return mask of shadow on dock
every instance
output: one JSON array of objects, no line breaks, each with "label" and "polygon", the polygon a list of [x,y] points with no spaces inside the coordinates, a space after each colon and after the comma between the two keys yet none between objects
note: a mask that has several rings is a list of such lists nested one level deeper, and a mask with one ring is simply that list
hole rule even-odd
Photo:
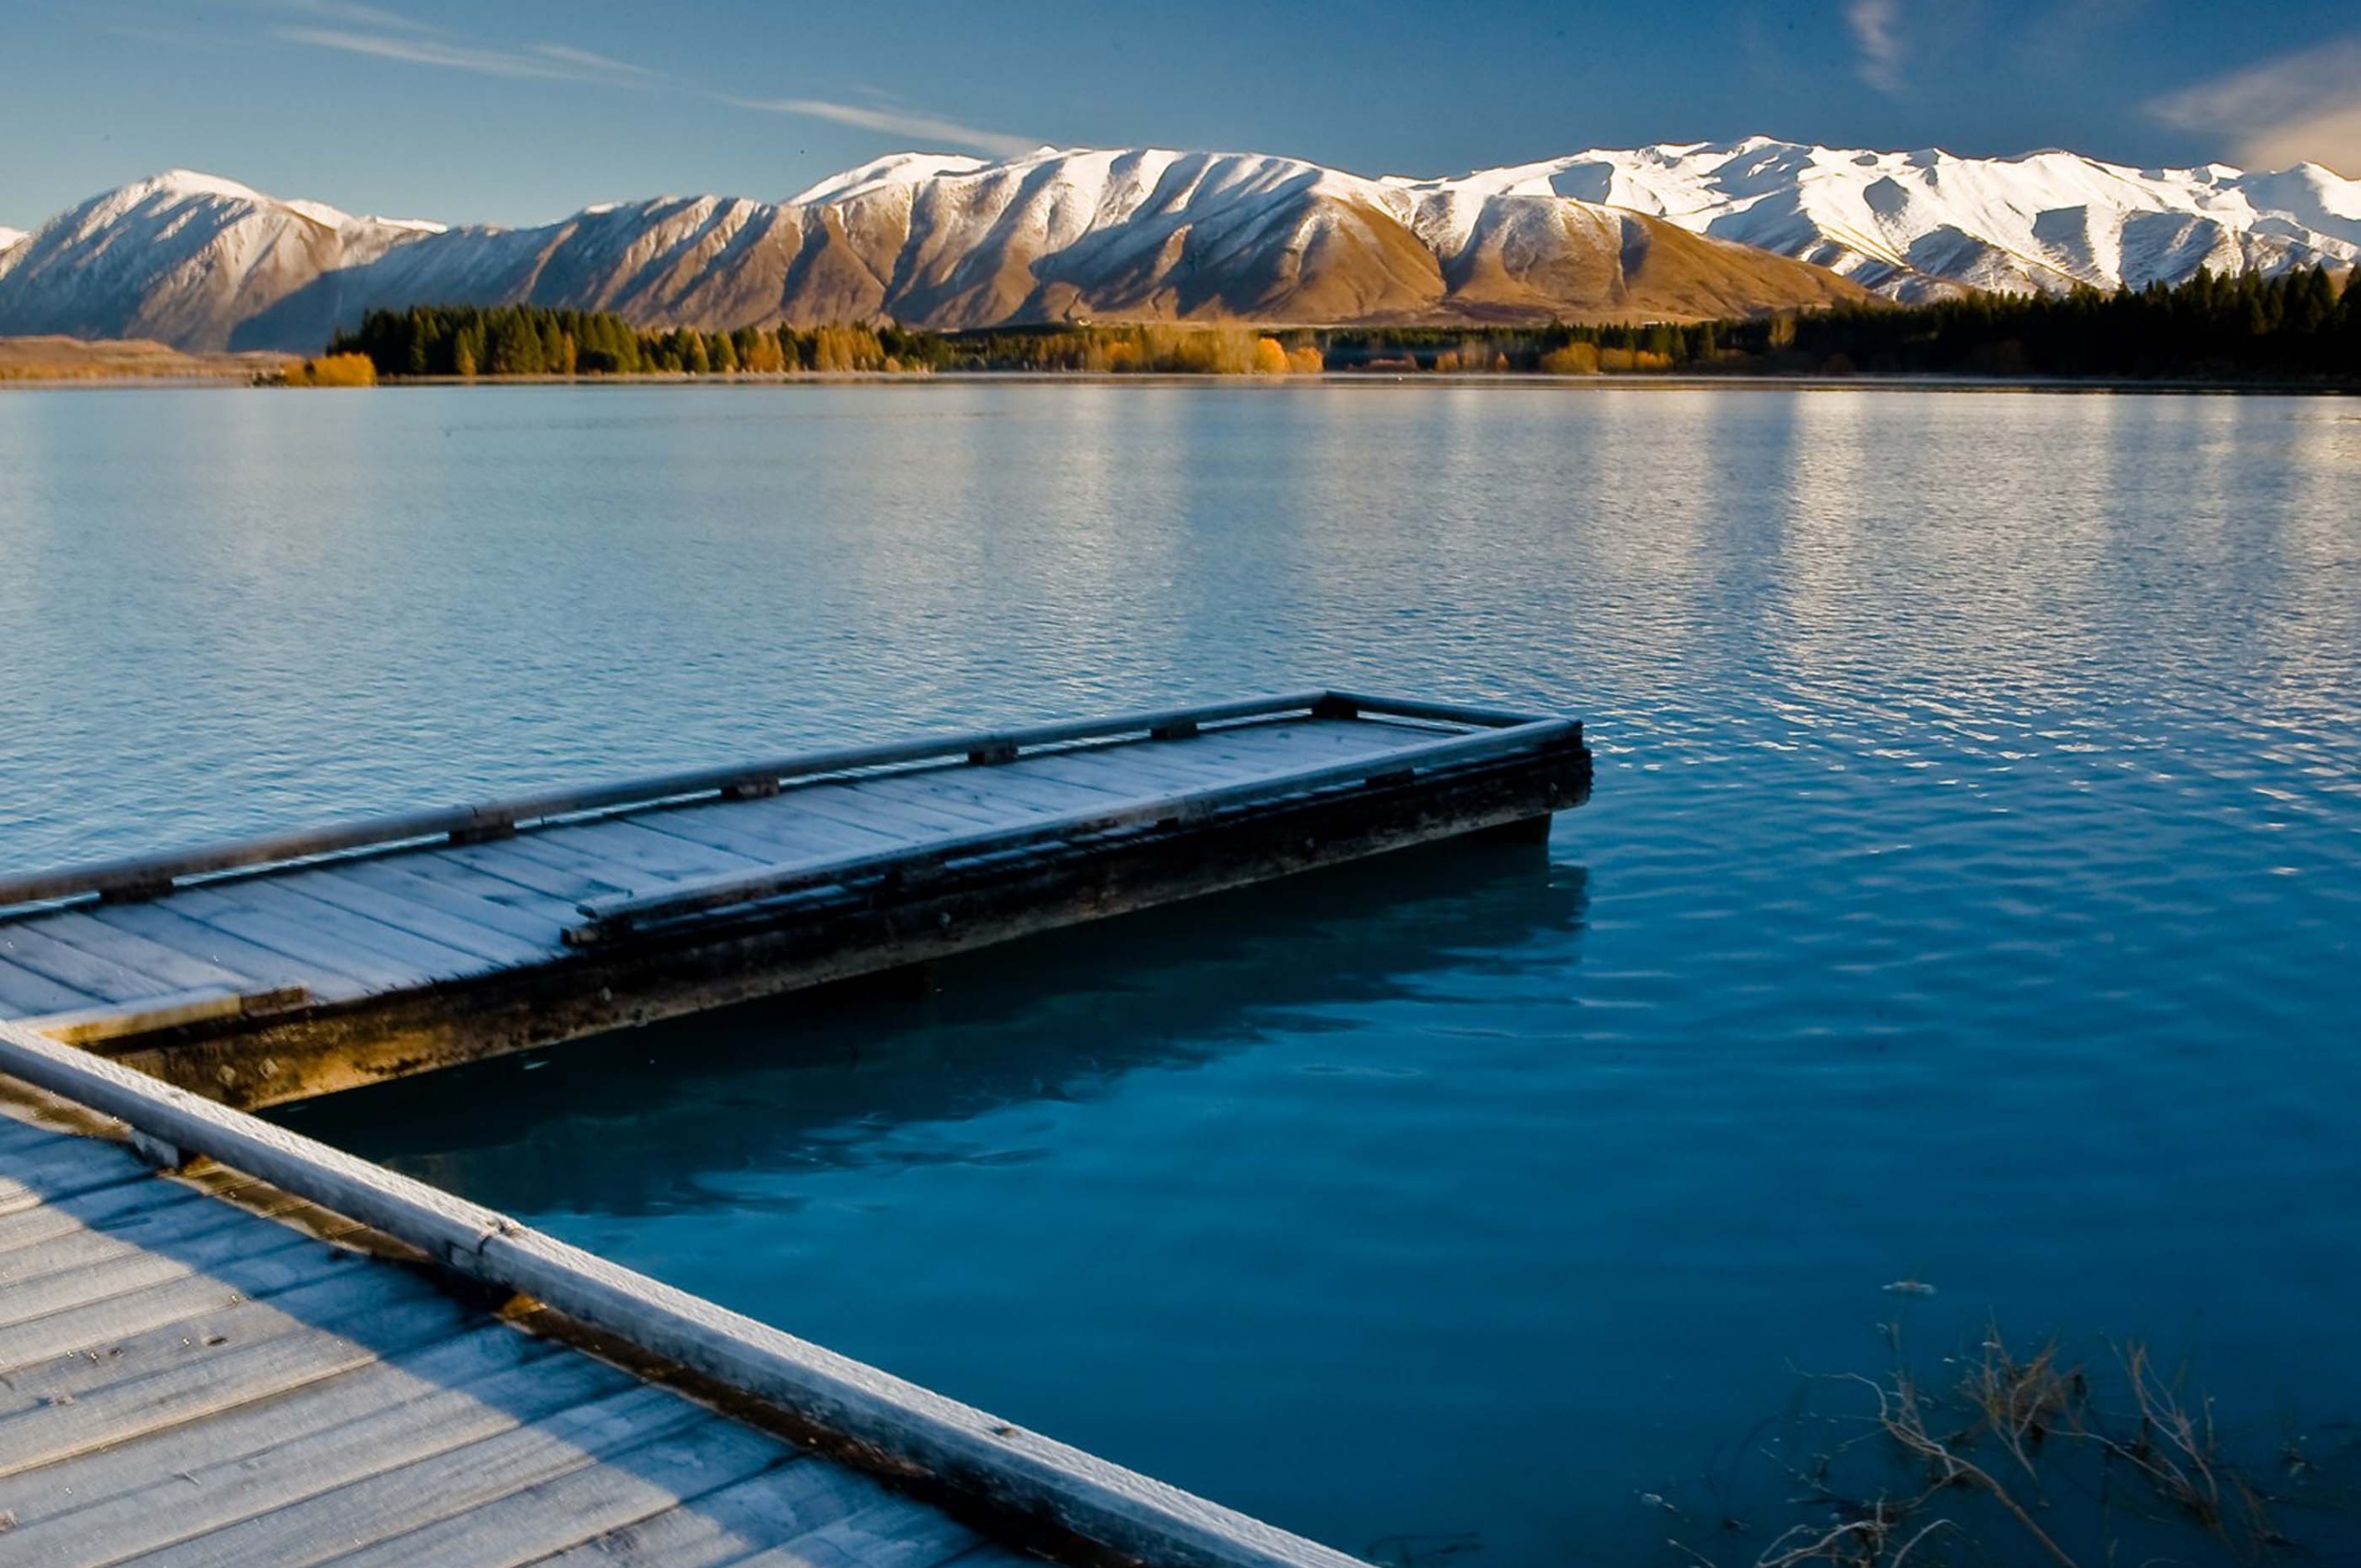
[{"label": "shadow on dock", "polygon": [[[307,1134],[500,1207],[634,1214],[703,1204],[698,1179],[728,1170],[863,1164],[896,1126],[957,1121],[1029,1100],[1095,1099],[1132,1069],[1213,1060],[1326,1007],[1411,996],[1442,970],[1564,965],[1586,917],[1586,872],[1550,861],[1543,845],[1464,841],[1409,850],[1272,885],[1021,940],[908,974],[760,1002],[283,1107],[271,1114]],[[685,1160],[634,1156],[662,1149],[695,1151]]]}]

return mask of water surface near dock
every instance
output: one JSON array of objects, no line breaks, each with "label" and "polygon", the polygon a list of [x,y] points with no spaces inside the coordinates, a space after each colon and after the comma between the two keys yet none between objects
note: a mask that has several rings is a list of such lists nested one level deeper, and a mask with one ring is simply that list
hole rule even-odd
[{"label": "water surface near dock", "polygon": [[1026,386],[416,391],[341,398],[160,392],[0,399],[0,610],[16,631],[0,658],[0,857],[24,867],[579,775],[678,766],[809,742],[1335,680],[1581,714],[1600,763],[1596,795],[1547,849],[1445,849],[956,962],[937,994],[717,1016],[291,1111],[290,1122],[794,1331],[1350,1550],[1417,1557],[1472,1535],[1500,1565],[1658,1553],[1666,1521],[1638,1499],[1718,1466],[1811,1368],[1879,1366],[1880,1321],[1948,1349],[1984,1325],[2155,1339],[2260,1428],[2361,1410],[2346,1310],[2361,1284],[2354,933],[2361,929],[2361,424],[2339,400],[1603,390]]}]

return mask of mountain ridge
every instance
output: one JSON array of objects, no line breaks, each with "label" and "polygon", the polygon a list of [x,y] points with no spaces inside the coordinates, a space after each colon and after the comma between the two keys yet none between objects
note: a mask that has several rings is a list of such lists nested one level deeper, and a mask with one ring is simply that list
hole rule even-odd
[{"label": "mountain ridge", "polygon": [[1681,319],[1990,288],[2023,291],[2181,279],[2201,266],[2271,270],[2361,258],[2361,185],[2314,165],[2253,174],[2221,165],[2143,171],[2054,150],[1999,160],[1933,151],[1882,153],[1751,138],[1575,154],[1443,179],[1362,176],[1289,158],[1144,148],[1055,150],[1001,160],[918,152],[892,154],[828,176],[781,203],[709,195],[597,204],[551,224],[514,229],[353,216],[317,202],[279,200],[220,177],[177,170],[89,198],[0,253],[0,332],[155,338],[183,348],[314,348],[368,309],[429,303],[522,303],[615,311],[644,326],[727,327],[890,319],[939,329],[1071,320],[1219,320],[1318,325]]}]

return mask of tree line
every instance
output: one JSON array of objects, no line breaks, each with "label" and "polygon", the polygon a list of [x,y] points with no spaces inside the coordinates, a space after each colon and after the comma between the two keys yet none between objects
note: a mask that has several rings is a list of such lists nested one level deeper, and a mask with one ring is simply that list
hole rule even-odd
[{"label": "tree line", "polygon": [[1494,373],[1570,374],[1678,371],[1698,374],[1954,374],[2073,377],[2351,382],[2361,379],[2361,291],[2318,267],[2272,277],[2201,272],[2180,285],[2027,296],[1979,293],[1913,306],[1869,304],[1724,321],[1455,328],[1393,327],[1262,329],[1228,326],[1072,324],[936,332],[878,325],[743,327],[726,331],[640,327],[616,314],[528,306],[425,305],[373,313],[328,344],[327,355],[364,355],[379,376],[706,375],[958,371],[1109,374]]}]

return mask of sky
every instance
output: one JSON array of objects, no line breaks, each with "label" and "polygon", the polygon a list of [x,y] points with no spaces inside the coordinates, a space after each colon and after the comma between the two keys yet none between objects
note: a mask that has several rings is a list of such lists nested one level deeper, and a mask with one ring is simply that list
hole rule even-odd
[{"label": "sky", "polygon": [[1363,173],[1448,174],[1583,149],[1764,135],[1839,145],[2000,156],[2058,146],[2138,166],[2222,160],[2257,168],[2311,159],[2361,177],[2361,9],[2348,0],[2232,5],[2142,0],[1626,0],[1617,5],[1167,0],[1157,6],[915,0],[0,0],[0,223],[25,228],[99,191],[172,167],[190,167],[354,211],[463,222],[544,222],[596,201],[706,191],[778,200],[839,169],[907,148],[1008,155],[1039,146],[1156,146],[1289,154]]}]

